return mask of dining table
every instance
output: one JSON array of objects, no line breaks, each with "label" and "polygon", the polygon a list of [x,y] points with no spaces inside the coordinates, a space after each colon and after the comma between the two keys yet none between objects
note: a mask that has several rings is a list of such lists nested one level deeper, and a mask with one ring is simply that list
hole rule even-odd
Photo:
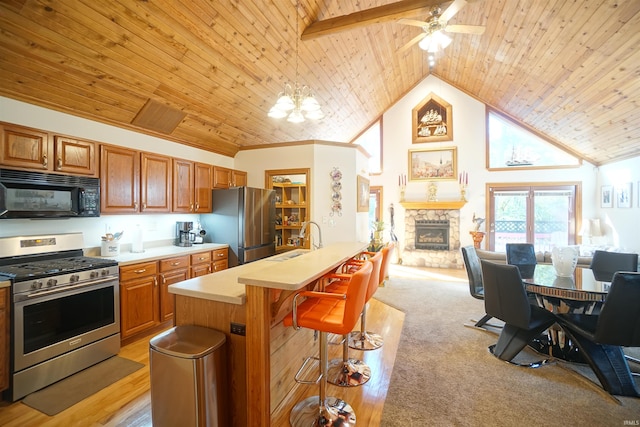
[{"label": "dining table", "polygon": [[[571,276],[558,276],[552,264],[536,264],[532,277],[522,277],[523,284],[531,300],[535,300],[537,305],[557,314],[564,313],[591,314],[598,314],[605,300],[611,284],[610,277],[598,277],[591,269],[584,267],[577,267]],[[564,331],[559,325],[555,324],[542,335],[531,342],[529,346],[540,353],[574,363],[586,363],[584,356],[576,345],[569,339]]]}]

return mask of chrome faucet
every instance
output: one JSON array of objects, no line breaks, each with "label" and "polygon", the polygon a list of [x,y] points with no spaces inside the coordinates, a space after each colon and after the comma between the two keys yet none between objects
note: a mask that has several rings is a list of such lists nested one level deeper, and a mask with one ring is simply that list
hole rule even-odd
[{"label": "chrome faucet", "polygon": [[312,221],[304,221],[301,226],[301,230],[299,236],[301,238],[305,238],[305,231],[306,227],[310,224],[314,224],[317,227],[319,236],[319,242],[316,248],[318,248],[318,249],[323,247],[321,229],[319,225],[316,222]]}]

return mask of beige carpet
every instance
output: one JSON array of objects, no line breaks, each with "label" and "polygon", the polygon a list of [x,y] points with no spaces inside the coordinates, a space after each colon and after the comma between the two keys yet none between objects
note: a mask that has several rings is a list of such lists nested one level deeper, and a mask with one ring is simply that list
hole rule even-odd
[{"label": "beige carpet", "polygon": [[[473,299],[469,294],[468,285],[465,281],[449,282],[392,275],[386,286],[378,290],[374,298],[403,311],[406,315],[399,347],[380,426],[564,426],[607,426],[638,425],[640,421],[640,399],[619,397],[619,403],[602,389],[589,367],[558,362],[536,369],[521,368],[498,360],[488,352],[487,347],[497,341],[497,334],[462,326],[472,318],[479,319],[484,313],[484,301]],[[541,357],[532,352],[521,356],[533,360]]]},{"label": "beige carpet", "polygon": [[117,356],[114,356],[36,392],[29,394],[21,402],[50,416],[55,415],[143,367],[143,364]]}]

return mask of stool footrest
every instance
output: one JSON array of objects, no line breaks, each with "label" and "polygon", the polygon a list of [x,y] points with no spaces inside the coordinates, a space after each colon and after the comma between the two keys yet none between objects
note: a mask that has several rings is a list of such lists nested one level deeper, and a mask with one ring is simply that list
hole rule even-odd
[{"label": "stool footrest", "polygon": [[314,356],[308,356],[304,361],[294,377],[295,381],[300,384],[306,384],[311,385],[318,384],[322,377],[321,372],[315,380],[306,380],[301,378],[303,373],[307,370],[307,365],[312,361],[319,363],[320,359]]}]

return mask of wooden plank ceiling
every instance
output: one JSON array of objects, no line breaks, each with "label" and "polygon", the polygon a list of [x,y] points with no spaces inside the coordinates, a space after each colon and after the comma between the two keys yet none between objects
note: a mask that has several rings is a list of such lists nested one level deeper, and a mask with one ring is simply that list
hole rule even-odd
[{"label": "wooden plank ceiling", "polygon": [[[449,23],[487,26],[484,35],[450,34],[454,40],[430,71],[425,54],[417,45],[399,54],[400,49],[423,30],[396,23],[399,17],[425,20],[435,0],[302,0],[297,11],[295,0],[14,0],[0,0],[0,95],[87,118],[155,135],[232,157],[242,147],[311,139],[350,142],[430,72],[474,97],[529,126],[596,165],[640,155],[640,1],[600,0],[471,0]],[[266,115],[285,83],[295,81],[297,67],[299,83],[311,86],[327,117],[295,125]],[[150,117],[137,117],[147,102],[162,117],[172,116],[178,126],[156,126],[154,131],[139,126]],[[346,16],[352,27],[337,31],[344,21],[330,22],[328,33],[308,34],[320,25],[312,23]],[[383,13],[377,17],[365,12],[374,8]],[[296,62],[296,38],[299,54]]]}]

